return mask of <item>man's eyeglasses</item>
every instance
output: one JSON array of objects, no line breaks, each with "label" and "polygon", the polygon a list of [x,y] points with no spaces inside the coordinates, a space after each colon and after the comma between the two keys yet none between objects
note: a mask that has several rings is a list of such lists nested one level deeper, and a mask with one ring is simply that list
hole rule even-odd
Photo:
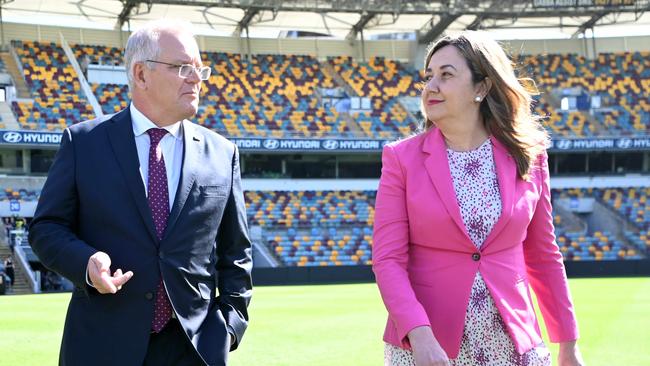
[{"label": "man's eyeglasses", "polygon": [[193,72],[197,72],[200,80],[208,80],[211,74],[211,68],[207,66],[196,67],[192,65],[188,64],[175,64],[169,63],[153,60],[145,60],[148,62],[166,65],[176,67],[178,68],[178,76],[185,79],[191,76]]}]

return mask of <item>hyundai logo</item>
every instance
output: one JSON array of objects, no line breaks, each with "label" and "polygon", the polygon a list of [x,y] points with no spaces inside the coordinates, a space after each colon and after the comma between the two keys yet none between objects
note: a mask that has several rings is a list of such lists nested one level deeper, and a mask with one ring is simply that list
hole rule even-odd
[{"label": "hyundai logo", "polygon": [[325,149],[329,150],[333,150],[337,149],[339,144],[338,141],[334,140],[326,140],[322,142],[322,147]]},{"label": "hyundai logo", "polygon": [[20,143],[22,140],[22,136],[23,135],[18,132],[7,132],[3,134],[3,139],[5,142],[12,143]]},{"label": "hyundai logo", "polygon": [[563,150],[570,149],[572,145],[572,141],[570,140],[559,140],[557,143],[557,148]]},{"label": "hyundai logo", "polygon": [[278,148],[280,143],[279,142],[278,140],[274,139],[266,139],[268,140],[264,140],[263,145],[266,149],[273,150]]},{"label": "hyundai logo", "polygon": [[632,145],[632,140],[628,138],[621,138],[617,143],[618,148],[623,149],[629,149]]}]

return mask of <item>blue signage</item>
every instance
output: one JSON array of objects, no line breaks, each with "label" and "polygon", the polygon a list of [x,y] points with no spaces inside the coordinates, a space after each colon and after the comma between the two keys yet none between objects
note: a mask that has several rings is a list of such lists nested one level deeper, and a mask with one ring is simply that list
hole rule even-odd
[{"label": "blue signage", "polygon": [[375,140],[353,139],[287,139],[265,138],[229,138],[234,143],[243,151],[265,151],[269,152],[274,151],[367,151],[373,151],[378,152],[382,150],[383,146],[392,141],[390,140]]},{"label": "blue signage", "polygon": [[[255,137],[249,138],[233,137],[228,139],[236,144],[241,151],[270,152],[276,151],[289,152],[380,152],[386,144],[394,140],[374,139],[315,139],[305,138],[301,139],[259,138]],[[643,137],[579,138],[567,138],[553,139],[550,146],[549,151],[554,152],[618,151],[629,151],[650,150],[650,136]],[[0,131],[0,145],[24,145],[57,147],[61,142],[62,132],[41,132],[17,130],[19,131]]]},{"label": "blue signage", "polygon": [[20,210],[20,202],[17,200],[11,200],[10,203],[10,211],[13,212],[19,212]]},{"label": "blue signage", "polygon": [[650,136],[646,136],[644,137],[630,137],[608,138],[591,138],[557,139],[553,139],[549,150],[554,152],[565,151],[602,151],[615,150],[619,151],[624,150],[650,150]]},{"label": "blue signage", "polygon": [[25,131],[0,131],[1,137],[0,143],[4,144],[37,145],[57,145],[61,142],[62,132],[47,132]]}]

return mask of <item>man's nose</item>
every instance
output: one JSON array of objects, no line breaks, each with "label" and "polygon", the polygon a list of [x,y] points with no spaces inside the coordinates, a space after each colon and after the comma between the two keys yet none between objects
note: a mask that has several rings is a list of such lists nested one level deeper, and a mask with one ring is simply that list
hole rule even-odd
[{"label": "man's nose", "polygon": [[192,71],[189,76],[185,78],[186,81],[190,83],[196,84],[201,82],[200,73],[199,69],[195,68],[193,68]]}]

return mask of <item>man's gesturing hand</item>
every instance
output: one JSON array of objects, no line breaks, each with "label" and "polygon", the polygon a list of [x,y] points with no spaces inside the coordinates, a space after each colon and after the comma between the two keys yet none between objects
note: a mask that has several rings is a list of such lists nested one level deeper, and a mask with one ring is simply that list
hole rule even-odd
[{"label": "man's gesturing hand", "polygon": [[111,276],[110,270],[111,260],[107,253],[101,252],[97,252],[89,258],[87,270],[90,281],[93,286],[99,293],[104,294],[110,293],[113,294],[120,290],[123,285],[133,276],[133,272],[129,271],[123,274],[121,269],[117,269]]}]

